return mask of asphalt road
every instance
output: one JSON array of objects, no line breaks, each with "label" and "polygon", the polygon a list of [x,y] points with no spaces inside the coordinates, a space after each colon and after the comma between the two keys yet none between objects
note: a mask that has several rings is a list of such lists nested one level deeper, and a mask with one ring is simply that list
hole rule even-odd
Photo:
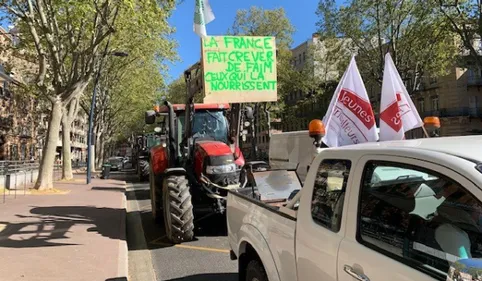
[{"label": "asphalt road", "polygon": [[[237,270],[237,261],[230,261],[225,218],[221,216],[213,216],[205,218],[196,218],[195,225],[195,241],[185,243],[178,245],[173,245],[164,238],[164,227],[155,223],[152,218],[148,183],[138,183],[133,175],[123,175],[131,185],[126,195],[129,204],[136,206],[140,216],[145,239],[145,243],[132,243],[129,238],[135,231],[137,235],[141,226],[127,227],[129,251],[146,250],[150,252],[150,259],[157,281],[173,281],[177,280],[196,281],[238,281]],[[139,244],[144,244],[141,248],[145,247],[148,249],[139,249]],[[115,175],[116,178],[121,175]]]}]

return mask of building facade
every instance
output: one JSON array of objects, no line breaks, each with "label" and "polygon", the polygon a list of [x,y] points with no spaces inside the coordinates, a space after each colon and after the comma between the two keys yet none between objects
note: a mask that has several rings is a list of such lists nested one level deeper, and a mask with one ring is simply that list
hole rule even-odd
[{"label": "building facade", "polygon": [[[85,162],[87,157],[87,141],[88,123],[88,119],[85,113],[79,110],[79,113],[72,124],[70,136],[71,144],[71,156],[73,161]],[[62,144],[62,128],[59,134],[59,142],[57,150],[61,158]]]},{"label": "building facade", "polygon": [[[314,33],[311,38],[292,49],[292,65],[297,71],[302,72],[307,76],[307,79],[312,79],[318,83],[326,89],[336,88],[337,80],[340,76],[339,66],[340,60],[340,54],[332,54],[330,50],[335,46],[340,49],[350,53],[348,46],[349,41],[342,38],[331,39],[330,41],[325,41],[321,40],[318,34]],[[321,96],[315,98],[308,98],[310,94],[298,90],[287,95],[284,101],[287,107],[292,109],[285,112],[281,117],[282,122],[273,124],[275,128],[281,131],[292,131],[307,130],[309,122],[314,119],[322,119],[325,113],[331,99],[331,95]]]},{"label": "building facade", "polygon": [[431,77],[424,79],[420,87],[420,90],[413,95],[412,99],[416,106],[422,118],[429,116],[438,116],[441,122],[440,136],[460,136],[467,135],[482,134],[482,74],[480,70],[468,69],[466,68],[452,67],[447,75],[436,78]]},{"label": "building facade", "polygon": [[[50,105],[29,91],[27,86],[31,82],[37,68],[36,64],[25,59],[19,51],[14,49],[17,39],[0,26],[0,150],[0,160],[39,160],[41,156],[47,134]],[[80,111],[72,126],[71,132],[72,160],[85,161],[87,145],[87,117]],[[62,145],[60,132],[58,141],[57,158],[61,159],[61,150]]]},{"label": "building facade", "polygon": [[16,40],[11,35],[2,28],[0,28],[0,44],[1,48],[0,59],[0,160],[30,160],[37,159],[39,155],[39,148],[37,142],[36,128],[38,124],[36,113],[37,99],[28,93],[25,86],[28,79],[27,69],[32,69],[33,64],[22,57],[22,55],[14,53],[10,47],[14,46]]}]

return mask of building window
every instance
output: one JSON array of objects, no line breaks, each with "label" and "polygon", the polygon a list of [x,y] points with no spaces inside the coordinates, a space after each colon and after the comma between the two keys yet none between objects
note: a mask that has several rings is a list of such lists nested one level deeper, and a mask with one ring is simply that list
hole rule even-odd
[{"label": "building window", "polygon": [[439,109],[439,100],[438,96],[435,96],[431,98],[432,110],[433,111],[438,111]]},{"label": "building window", "polygon": [[298,57],[300,64],[302,63],[302,54],[299,54]]},{"label": "building window", "polygon": [[419,111],[423,113],[424,111],[425,113],[425,106],[424,99],[419,99],[418,102]]},{"label": "building window", "polygon": [[10,159],[13,160],[19,160],[18,147],[16,144],[14,144],[10,146]]},{"label": "building window", "polygon": [[340,230],[343,206],[345,192],[348,178],[351,166],[351,162],[347,160],[324,160],[320,165],[318,169],[313,192],[311,206],[311,212],[313,220],[318,224],[334,232],[338,232]]},{"label": "building window", "polygon": [[306,52],[303,52],[303,62],[307,61],[306,60]]},{"label": "building window", "polygon": [[470,96],[469,99],[469,108],[477,108],[477,96]]},{"label": "building window", "polygon": [[405,164],[376,161],[371,161],[366,164],[362,182],[358,220],[357,240],[362,244],[391,258],[403,261],[422,272],[432,271],[435,276],[447,272],[451,263],[461,258],[481,258],[482,238],[481,223],[479,219],[482,214],[482,204],[458,183],[442,175],[424,168]]},{"label": "building window", "polygon": [[35,150],[36,150],[35,145],[31,144],[33,145],[30,145],[30,150],[29,157],[30,159],[34,159],[35,157],[35,153],[36,155]]},{"label": "building window", "polygon": [[24,143],[22,143],[20,147],[20,154],[21,160],[26,160],[27,156],[27,145]]}]

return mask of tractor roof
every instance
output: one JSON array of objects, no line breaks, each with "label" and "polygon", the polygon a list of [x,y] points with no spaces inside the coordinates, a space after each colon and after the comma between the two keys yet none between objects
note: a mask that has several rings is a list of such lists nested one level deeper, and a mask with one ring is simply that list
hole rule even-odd
[{"label": "tractor roof", "polygon": [[[194,103],[194,109],[197,110],[218,110],[229,109],[230,105],[226,103],[205,104],[196,103],[195,105]],[[172,104],[173,108],[175,112],[184,111],[185,109],[185,104]],[[161,106],[159,112],[163,113],[167,113],[169,111],[168,110],[167,106]]]}]

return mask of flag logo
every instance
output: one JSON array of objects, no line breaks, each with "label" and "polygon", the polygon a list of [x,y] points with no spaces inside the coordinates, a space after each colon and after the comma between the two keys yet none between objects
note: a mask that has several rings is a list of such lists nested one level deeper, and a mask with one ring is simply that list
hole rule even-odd
[{"label": "flag logo", "polygon": [[339,103],[340,102],[358,118],[368,129],[370,129],[375,125],[375,121],[373,112],[370,103],[364,100],[354,93],[346,89],[342,89],[338,99]]}]

